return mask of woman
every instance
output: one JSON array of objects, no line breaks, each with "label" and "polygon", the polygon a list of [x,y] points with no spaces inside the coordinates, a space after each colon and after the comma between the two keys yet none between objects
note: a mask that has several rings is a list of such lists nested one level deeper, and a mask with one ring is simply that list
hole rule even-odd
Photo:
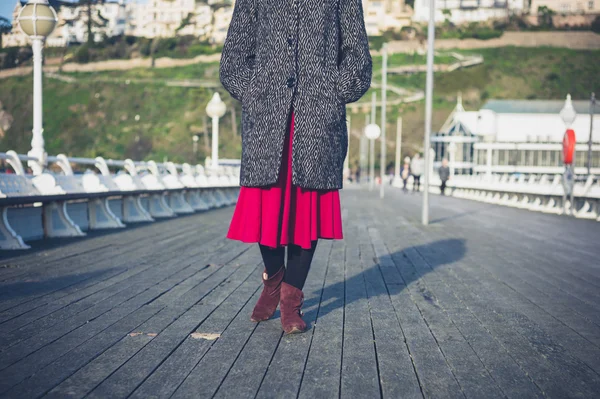
[{"label": "woman", "polygon": [[[242,104],[242,156],[240,176],[241,191],[228,233],[228,238],[259,244],[265,267],[262,292],[250,319],[257,322],[269,319],[280,304],[282,328],[287,333],[304,332],[307,327],[302,318],[303,288],[319,238],[342,239],[341,214],[338,189],[342,188],[343,164],[347,149],[346,104],[358,100],[370,87],[372,65],[364,23],[361,0],[237,0],[221,58],[220,79],[226,90]],[[287,245],[287,267],[285,267],[285,249]]]},{"label": "woman", "polygon": [[401,177],[403,181],[403,192],[406,193],[408,192],[407,186],[408,180],[411,174],[410,163],[411,161],[409,157],[407,157],[409,156],[405,157],[403,166],[401,172]]}]

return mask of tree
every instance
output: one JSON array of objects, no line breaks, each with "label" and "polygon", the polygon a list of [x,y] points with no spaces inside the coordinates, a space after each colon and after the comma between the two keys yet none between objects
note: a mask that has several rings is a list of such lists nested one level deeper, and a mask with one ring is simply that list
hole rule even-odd
[{"label": "tree", "polygon": [[190,25],[194,25],[195,23],[194,18],[194,14],[192,13],[188,13],[186,17],[182,20],[180,26],[174,31],[177,33],[178,33],[187,26]]},{"label": "tree", "polygon": [[538,25],[543,28],[548,28],[548,29],[553,27],[553,16],[556,14],[553,10],[546,6],[541,6],[539,7],[538,8]]},{"label": "tree", "polygon": [[197,3],[205,4],[209,6],[211,10],[211,18],[210,29],[206,32],[204,36],[204,40],[210,41],[212,38],[214,33],[216,20],[215,15],[219,9],[224,8],[231,7],[232,3],[231,1],[225,0],[218,1],[213,2],[206,0],[196,0]]},{"label": "tree", "polygon": [[7,33],[9,33],[12,29],[12,25],[9,20],[5,18],[0,16],[0,49],[4,48],[3,47],[2,42],[2,36]]},{"label": "tree", "polygon": [[103,16],[99,9],[94,15],[94,8],[96,5],[103,4],[105,0],[80,0],[72,5],[68,3],[64,3],[61,5],[68,6],[80,6],[85,7],[85,11],[87,28],[87,43],[89,47],[93,47],[94,43],[94,35],[93,28],[106,26],[108,20]]}]

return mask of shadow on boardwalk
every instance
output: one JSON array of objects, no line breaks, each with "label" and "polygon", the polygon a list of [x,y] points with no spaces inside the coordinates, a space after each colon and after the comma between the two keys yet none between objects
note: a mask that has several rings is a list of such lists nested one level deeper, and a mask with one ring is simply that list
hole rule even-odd
[{"label": "shadow on boardwalk", "polygon": [[[436,257],[437,262],[427,261],[429,268],[423,271],[409,273],[398,271],[402,276],[404,284],[369,285],[369,297],[397,294],[424,274],[430,272],[441,266],[454,263],[462,259],[466,255],[465,239],[447,239],[424,245],[406,247],[419,253],[437,253],[444,252],[444,256]],[[380,259],[363,259],[361,253],[361,261],[363,265],[363,271],[356,275],[337,283],[325,287],[323,292],[345,292],[345,287],[364,287],[368,282],[367,274],[375,272],[381,274],[380,263],[394,264],[397,270],[398,265],[394,259],[399,256],[406,257],[403,250],[385,256]],[[344,296],[334,296],[334,300],[319,308],[315,307],[307,312],[305,320],[314,320],[314,316],[309,313],[318,311],[319,318],[336,309],[341,308],[361,298],[361,295],[346,295]],[[304,307],[308,308],[320,301],[320,289],[312,300],[305,303]],[[369,268],[370,262],[377,262]]]},{"label": "shadow on boardwalk", "polygon": [[[0,283],[0,301],[10,300],[35,295],[44,295],[48,293],[63,289],[75,284],[87,281],[91,283],[97,283],[103,280],[103,276],[108,275],[113,276],[115,272],[119,272],[117,268],[110,268],[90,272],[69,274],[52,277],[42,277],[36,278],[34,276],[25,280],[12,283]],[[121,273],[126,271],[125,267],[121,271]]]}]

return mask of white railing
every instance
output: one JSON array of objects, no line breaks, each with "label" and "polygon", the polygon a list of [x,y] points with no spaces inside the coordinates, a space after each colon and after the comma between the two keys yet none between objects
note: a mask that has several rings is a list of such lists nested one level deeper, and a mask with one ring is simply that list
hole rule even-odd
[{"label": "white railing", "polygon": [[[27,231],[38,229],[42,231],[44,237],[83,236],[85,229],[118,228],[125,227],[125,223],[153,221],[157,218],[174,216],[234,204],[239,190],[239,168],[234,160],[228,160],[227,166],[220,165],[216,170],[206,169],[201,165],[147,162],[137,162],[130,160],[106,160],[101,157],[93,158],[77,158],[60,155],[47,157],[48,167],[39,175],[26,174],[23,162],[40,162],[37,158],[9,151],[0,155],[0,159],[4,159],[13,173],[0,173],[0,209],[2,216],[0,223],[0,249],[22,249],[29,248],[22,236],[28,237]],[[69,209],[83,202],[87,209],[85,223],[76,223],[69,213]],[[74,173],[73,165],[87,166],[85,173]]]},{"label": "white railing", "polygon": [[[565,191],[562,183],[562,175],[533,175],[497,174],[489,177],[485,174],[477,175],[458,175],[451,178],[447,183],[446,194],[459,198],[474,200],[495,204],[561,215],[570,215],[578,218],[589,219],[600,221],[600,178],[594,175],[584,176],[583,180],[576,181],[573,188],[573,200],[565,195]],[[430,193],[440,193],[440,178],[434,175],[430,187]],[[402,187],[402,180],[393,182],[396,187]],[[410,178],[408,187],[412,188],[412,178]]]}]

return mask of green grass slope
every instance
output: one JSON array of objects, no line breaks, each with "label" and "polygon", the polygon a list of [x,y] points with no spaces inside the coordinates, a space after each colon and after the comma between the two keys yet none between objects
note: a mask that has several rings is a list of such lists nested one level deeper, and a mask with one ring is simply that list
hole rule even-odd
[{"label": "green grass slope", "polygon": [[[48,78],[44,78],[44,133],[48,153],[91,157],[100,155],[109,158],[155,159],[161,161],[166,158],[178,162],[195,162],[203,160],[208,153],[201,136],[196,158],[192,151],[192,135],[204,130],[204,109],[212,93],[213,89],[167,86],[168,80],[187,80],[218,81],[218,64],[199,64],[169,69],[152,69],[70,74],[77,82],[70,83]],[[575,99],[588,99],[590,92],[600,88],[600,51],[586,51],[550,48],[504,48],[475,50],[485,57],[484,65],[447,73],[435,74],[434,130],[440,127],[454,106],[458,92],[462,92],[464,107],[469,110],[476,110],[488,99],[560,99],[570,92]],[[18,77],[0,80],[0,99],[5,110],[13,116],[14,122],[0,139],[0,151],[12,149],[22,154],[29,150],[32,124],[32,81],[30,77]],[[421,149],[423,132],[424,104],[420,102],[388,108],[388,133],[394,135],[397,116],[403,116],[403,155],[409,155]],[[220,152],[221,157],[239,157],[241,148],[239,133],[240,105],[221,89],[221,93],[229,109],[235,107],[239,134],[234,134],[231,113],[224,116],[221,125]],[[413,75],[390,75],[388,81],[392,84],[408,88],[424,89],[425,75],[421,73]],[[390,59],[390,66],[411,64],[413,56],[393,55]],[[359,134],[364,122],[364,114],[351,114],[354,135]],[[380,80],[381,57],[374,57],[374,80]],[[357,140],[354,136],[351,140],[351,163],[357,159],[358,150]],[[387,152],[393,155],[393,146]]]}]

